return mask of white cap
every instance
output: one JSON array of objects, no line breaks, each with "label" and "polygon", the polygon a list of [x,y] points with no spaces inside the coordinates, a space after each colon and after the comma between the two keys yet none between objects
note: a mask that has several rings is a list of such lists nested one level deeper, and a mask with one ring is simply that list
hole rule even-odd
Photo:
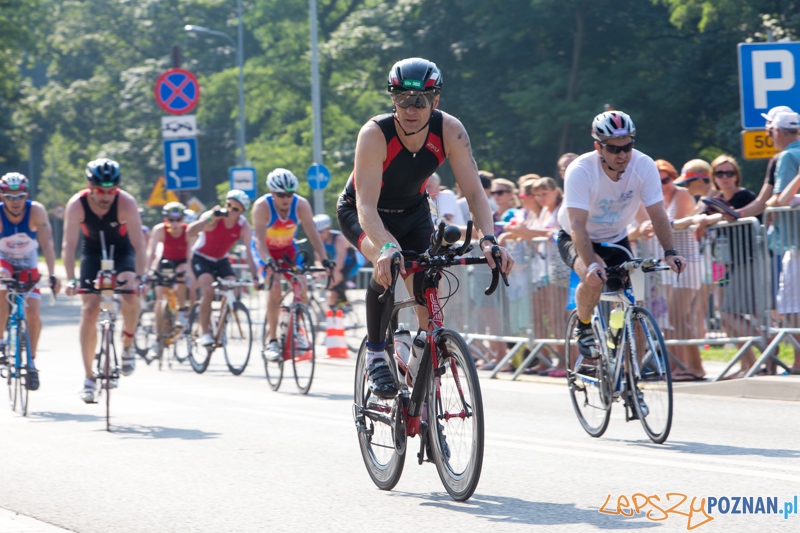
[{"label": "white cap", "polygon": [[780,112],[775,115],[769,125],[769,129],[777,128],[791,130],[797,130],[800,126],[800,115],[794,112]]},{"label": "white cap", "polygon": [[794,112],[790,107],[786,106],[778,106],[772,108],[766,113],[761,113],[761,116],[766,120],[768,124],[773,121],[776,115],[780,113],[790,113]]}]

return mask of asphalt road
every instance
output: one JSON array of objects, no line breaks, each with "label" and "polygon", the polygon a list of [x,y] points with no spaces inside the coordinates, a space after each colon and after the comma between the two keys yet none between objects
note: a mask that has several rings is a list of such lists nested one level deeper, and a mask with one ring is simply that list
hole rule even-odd
[{"label": "asphalt road", "polygon": [[[42,388],[30,395],[30,415],[25,418],[0,408],[0,433],[4,458],[0,467],[0,507],[44,522],[41,529],[12,529],[11,513],[0,512],[0,531],[52,531],[47,524],[78,532],[392,531],[399,529],[522,531],[625,531],[629,530],[686,531],[690,504],[701,507],[701,498],[762,498],[774,498],[780,510],[800,492],[800,414],[797,403],[676,394],[673,430],[666,445],[652,445],[637,422],[626,423],[618,406],[605,437],[593,440],[578,426],[564,385],[482,379],[486,417],[486,450],[482,478],[475,496],[465,504],[452,501],[442,487],[434,466],[413,461],[419,441],[412,441],[401,483],[391,492],[376,490],[364,468],[351,415],[353,361],[320,361],[310,395],[300,396],[290,381],[277,393],[268,389],[257,353],[242,376],[230,376],[218,352],[205,375],[196,375],[187,365],[165,371],[139,363],[134,375],[123,379],[112,397],[113,433],[106,432],[102,405],[86,405],[77,398],[82,379],[77,332],[78,306],[61,298],[55,307],[43,306],[46,326],[38,359]],[[695,531],[798,531],[800,514],[722,514],[717,507]],[[631,518],[616,514],[620,495],[631,499],[636,492],[661,498],[649,500],[666,510],[687,495],[687,501],[666,515],[650,505]],[[695,510],[688,525],[695,526],[707,517]]]}]

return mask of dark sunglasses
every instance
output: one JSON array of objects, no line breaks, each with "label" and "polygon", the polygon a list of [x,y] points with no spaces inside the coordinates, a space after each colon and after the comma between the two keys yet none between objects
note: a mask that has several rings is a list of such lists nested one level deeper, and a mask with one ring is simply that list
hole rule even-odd
[{"label": "dark sunglasses", "polygon": [[240,213],[244,210],[243,209],[229,202],[226,203],[226,208],[230,209],[238,213]]},{"label": "dark sunglasses", "polygon": [[661,179],[661,184],[664,185],[668,184],[668,183],[672,182],[672,178],[669,177]]},{"label": "dark sunglasses", "polygon": [[11,201],[24,199],[27,195],[27,193],[21,193],[17,194],[3,194],[3,196],[6,200]]},{"label": "dark sunglasses", "polygon": [[91,187],[93,192],[98,195],[116,195],[120,189],[117,187],[107,188],[97,187]]},{"label": "dark sunglasses", "polygon": [[730,178],[736,176],[736,171],[732,170],[723,171],[719,170],[718,170],[714,172],[714,176],[717,177],[726,177]]},{"label": "dark sunglasses", "polygon": [[622,146],[611,145],[604,143],[600,143],[609,153],[614,154],[618,154],[622,152],[628,153],[633,149],[634,145],[634,141],[627,144]]},{"label": "dark sunglasses", "polygon": [[278,192],[273,192],[272,194],[277,197],[280,198],[285,199],[294,196],[294,193]]},{"label": "dark sunglasses", "polygon": [[432,92],[408,91],[397,93],[392,95],[394,104],[404,109],[411,107],[413,105],[416,109],[425,108],[432,105],[436,95]]},{"label": "dark sunglasses", "polygon": [[499,196],[504,194],[511,193],[511,191],[509,190],[494,190],[496,191],[491,191],[491,195],[495,196]]},{"label": "dark sunglasses", "polygon": [[183,217],[176,218],[174,217],[167,217],[167,221],[170,222],[181,222],[183,219]]}]

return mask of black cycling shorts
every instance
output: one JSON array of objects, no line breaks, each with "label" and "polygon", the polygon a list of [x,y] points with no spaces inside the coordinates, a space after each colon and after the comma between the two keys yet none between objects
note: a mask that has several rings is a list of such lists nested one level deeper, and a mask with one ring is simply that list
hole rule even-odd
[{"label": "black cycling shorts", "polygon": [[214,281],[219,278],[235,277],[233,270],[227,257],[216,261],[210,260],[195,253],[192,257],[192,268],[195,278],[199,278],[202,274],[207,273],[211,275]]},{"label": "black cycling shorts", "polygon": [[[617,248],[611,247],[604,247],[597,243],[592,243],[594,252],[605,262],[607,267],[617,266],[630,259],[627,253]],[[557,244],[560,255],[563,261],[571,268],[578,257],[578,253],[570,236],[563,229],[559,231]],[[607,285],[610,291],[614,291],[620,289],[620,283],[610,278]],[[629,250],[631,250],[629,239],[626,237],[614,244],[620,245]]]},{"label": "black cycling shorts", "polygon": [[[85,289],[92,289],[94,286],[94,282],[101,267],[101,261],[102,257],[99,253],[88,255],[84,253],[81,258],[80,271],[80,288]],[[135,252],[132,246],[118,246],[114,252],[114,270],[119,274],[125,272],[135,272]]]},{"label": "black cycling shorts", "polygon": [[[434,229],[427,198],[425,196],[417,207],[405,209],[400,212],[378,212],[386,230],[397,240],[402,250],[411,250],[422,253],[431,245],[431,236]],[[344,194],[340,197],[337,207],[337,215],[342,233],[349,242],[361,250],[361,242],[366,235],[358,220],[358,214],[354,200]]]},{"label": "black cycling shorts", "polygon": [[[434,229],[428,202],[426,195],[418,206],[406,209],[399,212],[378,212],[386,230],[397,240],[402,250],[409,250],[421,253],[427,250],[431,243],[431,239]],[[342,194],[337,205],[337,216],[342,233],[349,242],[361,250],[361,242],[366,235],[358,220],[358,214],[354,200],[346,195]],[[419,298],[424,290],[422,284],[424,272],[416,272],[414,276],[414,296]]]}]

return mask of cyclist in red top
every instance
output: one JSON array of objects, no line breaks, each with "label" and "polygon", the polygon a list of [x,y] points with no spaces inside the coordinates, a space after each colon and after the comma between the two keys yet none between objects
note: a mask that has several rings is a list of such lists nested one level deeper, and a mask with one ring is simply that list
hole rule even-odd
[{"label": "cyclist in red top", "polygon": [[207,346],[215,342],[209,331],[211,308],[215,292],[212,285],[218,278],[235,279],[228,257],[229,251],[236,242],[241,240],[245,245],[247,262],[258,289],[263,288],[258,281],[258,272],[250,250],[252,230],[243,213],[250,207],[250,199],[244,191],[233,189],[226,195],[226,208],[222,209],[218,206],[202,214],[200,219],[188,226],[188,239],[198,237],[192,251],[192,269],[201,291],[201,297],[199,309],[199,320],[203,335],[198,341],[200,345]]},{"label": "cyclist in red top", "polygon": [[[161,270],[162,266],[167,266],[184,275],[176,284],[185,285],[190,288],[190,281],[187,276],[188,266],[187,260],[189,247],[188,226],[184,221],[185,206],[178,202],[169,202],[162,209],[163,222],[154,226],[148,243],[147,264],[150,270]],[[184,287],[180,287],[176,290],[179,309],[177,320],[179,324],[185,326],[186,322],[185,317],[186,299],[187,293]],[[156,285],[155,323],[158,327],[161,323],[161,314],[163,306],[164,287]],[[162,251],[158,253],[158,243],[162,243]]]}]

